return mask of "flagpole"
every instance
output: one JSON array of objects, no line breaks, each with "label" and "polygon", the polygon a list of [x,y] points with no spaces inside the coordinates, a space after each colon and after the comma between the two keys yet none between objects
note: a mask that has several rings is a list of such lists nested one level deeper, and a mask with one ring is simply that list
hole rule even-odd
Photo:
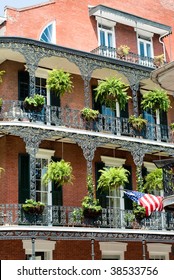
[{"label": "flagpole", "polygon": [[145,238],[142,239],[142,244],[143,256],[143,260],[146,260],[146,245]]}]

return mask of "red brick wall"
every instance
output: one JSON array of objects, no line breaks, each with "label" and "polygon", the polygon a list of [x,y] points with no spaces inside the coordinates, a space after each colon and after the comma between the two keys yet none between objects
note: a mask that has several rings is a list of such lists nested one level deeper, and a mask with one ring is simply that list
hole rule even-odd
[{"label": "red brick wall", "polygon": [[23,249],[22,242],[21,240],[0,240],[0,260],[25,260],[25,250]]}]

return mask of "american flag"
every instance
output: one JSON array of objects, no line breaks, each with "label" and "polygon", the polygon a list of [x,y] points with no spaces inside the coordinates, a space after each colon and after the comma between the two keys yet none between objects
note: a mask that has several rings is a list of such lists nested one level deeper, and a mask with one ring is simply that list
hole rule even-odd
[{"label": "american flag", "polygon": [[146,216],[150,216],[153,211],[161,211],[163,210],[163,206],[162,199],[164,199],[160,196],[156,196],[151,194],[143,193],[136,191],[124,191],[124,192],[127,196],[129,198],[133,201],[144,207],[146,211]]}]

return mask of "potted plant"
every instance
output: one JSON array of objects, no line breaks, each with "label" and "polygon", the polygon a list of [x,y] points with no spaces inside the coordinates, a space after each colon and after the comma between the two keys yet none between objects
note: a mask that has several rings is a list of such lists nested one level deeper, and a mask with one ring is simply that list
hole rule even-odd
[{"label": "potted plant", "polygon": [[145,181],[142,192],[152,193],[155,190],[162,190],[163,188],[163,173],[162,168],[156,168],[148,174],[145,178]]},{"label": "potted plant", "polygon": [[121,79],[117,79],[116,77],[111,77],[113,78],[108,78],[105,80],[101,80],[98,85],[95,89],[95,99],[96,101],[99,100],[101,104],[104,104],[114,110],[115,108],[116,110],[116,101],[119,105],[120,109],[122,109],[124,110],[126,105],[128,101],[131,97],[127,95],[128,85],[121,81]]},{"label": "potted plant", "polygon": [[162,55],[154,56],[154,65],[157,67],[159,67],[163,65],[164,63],[164,54],[160,54]]},{"label": "potted plant", "polygon": [[108,190],[111,188],[117,188],[121,186],[124,186],[128,181],[128,179],[129,171],[127,170],[123,167],[109,167],[111,168],[104,167],[101,171],[100,169],[101,174],[98,181],[98,187],[96,188],[100,188],[104,190]]},{"label": "potted plant", "polygon": [[131,48],[126,45],[121,45],[117,48],[116,53],[117,51],[117,56],[120,58],[124,58],[125,56],[129,54],[130,49]]},{"label": "potted plant", "polygon": [[26,199],[25,203],[22,205],[22,209],[23,209],[25,213],[32,214],[42,214],[44,210],[45,206],[45,204],[39,201],[38,202],[32,199]]},{"label": "potted plant", "polygon": [[148,92],[144,94],[143,93],[141,104],[141,108],[142,106],[143,110],[147,110],[149,109],[153,111],[154,112],[157,110],[167,112],[170,107],[170,100],[168,96],[166,91],[162,89],[155,89],[153,90]]},{"label": "potted plant", "polygon": [[82,201],[82,211],[85,223],[92,224],[98,220],[102,212],[102,208],[99,204],[99,200],[94,197],[94,190],[95,186],[93,183],[92,176],[88,175],[87,180],[87,186],[88,192],[86,196],[85,195]]},{"label": "potted plant", "polygon": [[[143,93],[141,104],[142,109],[146,111],[150,110],[154,113],[155,113],[156,118],[156,122],[157,128],[160,126],[160,112],[162,111],[166,112],[171,108],[170,103],[171,103],[166,91],[162,89],[155,89],[153,90],[148,92],[144,94]],[[158,129],[157,129],[157,134],[156,136],[160,141],[161,137],[161,133],[160,129]]]},{"label": "potted plant", "polygon": [[47,184],[51,181],[52,181],[58,184],[58,186],[61,186],[65,184],[66,183],[72,183],[73,177],[74,179],[72,172],[72,167],[70,163],[63,160],[63,159],[61,160],[56,162],[51,160],[47,167],[47,170],[42,179],[45,184]]},{"label": "potted plant", "polygon": [[45,97],[39,94],[34,94],[33,96],[27,97],[25,98],[24,103],[24,108],[26,111],[41,112],[41,110],[42,110],[45,103]]},{"label": "potted plant", "polygon": [[146,125],[147,124],[147,120],[143,118],[141,114],[140,115],[136,117],[135,115],[131,115],[128,120],[128,121],[132,127],[134,129],[138,131],[141,131]]},{"label": "potted plant", "polygon": [[91,121],[93,121],[97,119],[99,114],[99,111],[98,110],[94,110],[90,108],[86,107],[85,107],[80,111],[82,119],[88,122]]},{"label": "potted plant", "polygon": [[133,223],[135,220],[135,214],[131,212],[128,212],[124,214],[125,227],[128,228],[132,228],[133,227]]},{"label": "potted plant", "polygon": [[136,219],[139,224],[143,218],[144,219],[146,216],[146,212],[145,208],[140,205],[139,205],[135,203],[133,203],[133,214],[134,214]]},{"label": "potted plant", "polygon": [[65,72],[61,69],[54,69],[48,72],[48,77],[46,83],[47,81],[47,88],[48,88],[54,92],[57,96],[62,96],[66,93],[65,92],[69,93],[72,91],[73,87],[73,86],[70,73],[66,72]]}]

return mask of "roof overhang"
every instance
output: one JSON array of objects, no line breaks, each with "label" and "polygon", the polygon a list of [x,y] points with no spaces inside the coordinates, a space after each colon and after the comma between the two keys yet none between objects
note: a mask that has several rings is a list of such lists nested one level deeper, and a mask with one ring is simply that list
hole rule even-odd
[{"label": "roof overhang", "polygon": [[171,32],[171,27],[166,25],[149,20],[127,13],[102,5],[97,5],[97,6],[89,8],[89,15],[92,16],[98,17],[115,22],[134,27],[134,28],[142,30],[151,32],[157,34],[161,36],[166,36],[170,34]]},{"label": "roof overhang", "polygon": [[160,87],[164,89],[173,93],[174,91],[174,61],[173,61],[169,63],[164,65],[161,67],[153,71],[152,71],[150,76],[152,80],[153,81],[158,84],[160,85]]}]

